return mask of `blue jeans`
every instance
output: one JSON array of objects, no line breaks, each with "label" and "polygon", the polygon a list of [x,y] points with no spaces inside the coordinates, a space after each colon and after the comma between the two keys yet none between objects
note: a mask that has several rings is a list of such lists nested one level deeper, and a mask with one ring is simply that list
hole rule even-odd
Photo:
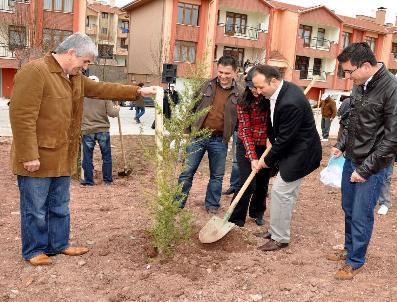
[{"label": "blue jeans", "polygon": [[220,207],[220,201],[223,177],[225,172],[225,166],[227,151],[227,144],[223,144],[221,135],[220,136],[212,137],[203,139],[199,139],[193,142],[193,144],[187,147],[186,170],[179,175],[178,183],[183,184],[182,192],[187,195],[179,200],[181,209],[185,206],[187,198],[191,188],[194,176],[206,151],[208,152],[210,174],[210,178],[207,187],[205,202],[205,206],[207,209],[212,208],[216,209]]},{"label": "blue jeans", "polygon": [[386,168],[370,176],[364,183],[354,183],[350,182],[350,177],[357,166],[346,158],[343,170],[342,177],[342,207],[345,214],[345,247],[347,251],[347,256],[346,263],[350,265],[355,269],[361,267],[365,262],[366,252],[372,235],[374,220],[374,209],[380,194],[381,189],[385,179]]},{"label": "blue jeans", "polygon": [[331,121],[330,118],[326,118],[322,117],[321,121],[322,135],[323,139],[328,139],[331,125]]},{"label": "blue jeans", "polygon": [[234,131],[233,135],[232,152],[233,157],[232,162],[232,168],[230,180],[230,188],[232,188],[237,189],[239,186],[239,180],[240,176],[237,158],[237,150],[236,152],[237,146],[237,142],[238,138],[237,131]]},{"label": "blue jeans", "polygon": [[99,132],[99,133],[83,135],[83,141],[82,139],[83,147],[83,160],[82,167],[84,171],[84,184],[90,185],[94,185],[93,174],[93,152],[97,140],[100,147],[102,158],[103,163],[102,168],[103,179],[105,183],[110,183],[113,181],[112,174],[112,160],[110,142],[110,136],[109,132]]},{"label": "blue jeans", "polygon": [[136,112],[135,119],[139,120],[140,118],[141,117],[142,117],[145,112],[145,108],[143,107],[136,107]]},{"label": "blue jeans", "polygon": [[22,247],[22,256],[26,261],[40,254],[56,254],[64,250],[68,247],[70,227],[69,199],[70,176],[40,178],[24,176],[17,176],[20,193],[21,231]]}]

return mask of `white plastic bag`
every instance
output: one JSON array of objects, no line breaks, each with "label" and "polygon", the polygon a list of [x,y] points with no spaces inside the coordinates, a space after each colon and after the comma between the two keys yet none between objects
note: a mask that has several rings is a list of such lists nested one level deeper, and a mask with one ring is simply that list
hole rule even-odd
[{"label": "white plastic bag", "polygon": [[320,173],[320,180],[323,184],[334,187],[339,188],[341,188],[342,175],[343,167],[345,160],[344,156],[336,157],[332,156],[329,161],[327,167],[323,169]]}]

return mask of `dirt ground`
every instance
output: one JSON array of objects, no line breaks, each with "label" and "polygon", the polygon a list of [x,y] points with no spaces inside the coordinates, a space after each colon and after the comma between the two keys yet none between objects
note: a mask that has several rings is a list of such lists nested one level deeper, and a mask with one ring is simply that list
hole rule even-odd
[{"label": "dirt ground", "polygon": [[[337,282],[332,276],[342,264],[326,261],[323,256],[334,247],[343,244],[343,220],[339,190],[323,186],[319,180],[320,169],[304,179],[292,223],[292,242],[287,249],[271,253],[263,253],[256,248],[265,242],[253,236],[253,232],[267,229],[269,216],[267,210],[265,227],[258,227],[251,219],[243,229],[234,229],[224,238],[215,244],[205,245],[199,243],[197,233],[210,217],[204,210],[203,203],[208,174],[206,160],[201,166],[196,176],[187,206],[195,215],[195,233],[190,241],[178,247],[173,258],[163,263],[155,262],[149,258],[151,247],[149,231],[152,222],[148,205],[147,189],[153,187],[153,173],[144,160],[136,137],[127,137],[129,164],[134,172],[127,178],[115,178],[114,186],[104,186],[100,178],[100,164],[96,155],[96,186],[85,188],[74,181],[71,188],[71,245],[89,245],[90,252],[80,257],[71,257],[60,255],[53,257],[54,265],[47,267],[34,267],[23,261],[20,254],[19,199],[15,176],[10,173],[9,162],[10,141],[6,139],[0,146],[0,262],[0,301],[81,301],[110,302],[133,301],[331,301],[397,301],[397,212],[394,206],[385,217],[377,217],[365,269],[352,281]],[[113,141],[115,163],[120,166],[118,143],[116,137]],[[223,196],[221,216],[226,210],[231,198]],[[328,158],[330,143],[325,143],[323,168]],[[396,195],[396,172],[393,179],[393,200]],[[224,182],[224,189],[228,186],[230,164]],[[152,139],[148,138],[146,143],[153,144]]]}]

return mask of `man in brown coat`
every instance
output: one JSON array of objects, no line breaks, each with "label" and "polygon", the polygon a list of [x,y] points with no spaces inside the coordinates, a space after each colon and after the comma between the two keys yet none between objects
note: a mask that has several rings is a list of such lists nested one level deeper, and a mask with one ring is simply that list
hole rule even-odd
[{"label": "man in brown coat", "polygon": [[325,98],[327,99],[321,101],[319,106],[321,109],[322,117],[321,121],[322,135],[322,141],[328,141],[329,133],[332,121],[335,117],[337,113],[336,104],[336,102],[332,99],[333,98],[329,96]]},{"label": "man in brown coat", "polygon": [[13,135],[11,158],[13,173],[17,175],[20,194],[22,253],[23,258],[34,265],[51,264],[51,259],[47,256],[60,253],[72,256],[85,254],[89,250],[84,247],[69,247],[70,218],[69,205],[70,174],[72,174],[76,161],[76,156],[79,143],[84,97],[100,99],[125,100],[135,99],[139,95],[153,95],[157,89],[153,87],[142,88],[120,84],[95,82],[82,75],[81,71],[87,67],[97,54],[96,46],[87,35],[79,33],[75,33],[62,42],[53,53],[48,53],[44,58],[32,61],[21,68],[15,77],[10,106],[10,118]]}]

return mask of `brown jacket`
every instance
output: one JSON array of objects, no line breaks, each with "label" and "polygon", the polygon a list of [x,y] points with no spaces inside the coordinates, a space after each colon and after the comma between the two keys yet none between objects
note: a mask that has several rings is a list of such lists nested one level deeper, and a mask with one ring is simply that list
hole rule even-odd
[{"label": "brown jacket", "polygon": [[[84,97],[109,100],[131,100],[135,99],[138,87],[111,83],[97,82],[91,80],[79,73],[78,75],[67,77],[60,66],[50,52],[45,57],[26,64],[15,76],[10,105],[10,119],[13,135],[11,158],[12,170],[14,174],[25,176],[40,177],[55,177],[71,175],[76,166],[76,155],[80,140],[80,134]],[[40,164],[40,169],[33,173],[26,171],[23,167],[23,162],[31,161],[39,158]]]},{"label": "brown jacket", "polygon": [[327,97],[326,99],[321,101],[320,104],[321,112],[323,117],[326,118],[335,118],[336,114],[337,114],[336,103],[331,97]]}]

